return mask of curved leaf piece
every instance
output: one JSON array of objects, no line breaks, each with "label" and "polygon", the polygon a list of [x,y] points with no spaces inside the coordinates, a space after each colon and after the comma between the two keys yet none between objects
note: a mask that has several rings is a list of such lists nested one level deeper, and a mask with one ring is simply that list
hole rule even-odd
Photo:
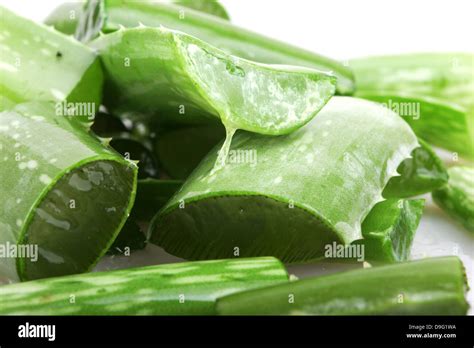
[{"label": "curved leaf piece", "polygon": [[383,196],[386,198],[406,198],[415,196],[430,192],[445,185],[448,180],[448,174],[445,165],[428,144],[419,138],[420,147],[412,151],[411,157],[402,162],[397,170],[399,175],[392,178],[384,189]]},{"label": "curved leaf piece", "polygon": [[103,76],[99,60],[92,50],[73,39],[42,25],[18,16],[0,6],[0,31],[5,34],[0,42],[1,61],[0,68],[2,78],[0,82],[0,111],[12,108],[19,103],[30,101],[50,101],[75,103],[82,107],[86,106],[92,108],[86,113],[81,113],[76,116],[87,116],[91,121],[101,102]]},{"label": "curved leaf piece", "polygon": [[319,71],[297,67],[264,65],[229,55],[189,35],[163,28],[136,28],[121,30],[95,40],[91,45],[99,50],[107,76],[104,104],[118,115],[128,111],[141,112],[152,116],[159,112],[164,114],[156,116],[163,119],[166,114],[174,122],[191,118],[193,122],[199,121],[196,115],[220,118],[226,127],[233,129],[237,128],[264,134],[285,134],[297,129],[311,120],[335,92],[335,78]]},{"label": "curved leaf piece", "polygon": [[[215,314],[215,302],[218,297],[241,291],[268,286],[288,281],[288,275],[282,263],[273,257],[219,260],[199,262],[188,262],[78,275],[40,280],[0,287],[0,314],[17,315],[210,315]],[[73,305],[68,301],[72,294],[78,301]]]},{"label": "curved leaf piece", "polygon": [[214,148],[188,179],[180,190],[154,219],[150,227],[151,241],[163,247],[172,254],[189,259],[225,258],[238,251],[241,256],[273,255],[288,263],[323,257],[325,245],[334,241],[346,244],[362,238],[361,223],[376,203],[382,201],[382,191],[400,164],[418,144],[416,137],[409,127],[394,112],[389,116],[383,108],[371,102],[353,98],[334,97],[312,122],[287,136],[269,137],[243,132],[235,136],[226,165],[218,171],[212,170],[217,154]]},{"label": "curved leaf piece", "polygon": [[[442,257],[365,269],[350,271],[295,281],[266,288],[252,290],[230,295],[217,300],[217,313],[223,315],[466,315],[469,306],[466,300],[467,283],[463,264],[458,257]],[[289,301],[289,294],[293,295],[294,301]]]},{"label": "curved leaf piece", "polygon": [[395,262],[406,261],[409,259],[412,243],[422,215],[425,203],[424,199],[409,200],[403,199],[390,199],[376,204],[369,214],[364,220],[362,224],[362,234],[364,238],[353,243],[364,245],[364,257],[366,261],[374,262]]},{"label": "curved leaf piece", "polygon": [[455,220],[462,224],[469,232],[474,232],[474,167],[462,166],[457,166],[448,169],[449,181],[447,185],[433,192],[432,195],[434,202]]},{"label": "curved leaf piece", "polygon": [[474,104],[472,93],[474,86],[474,55],[470,53],[421,53],[394,56],[372,57],[354,60],[350,62],[356,76],[357,86],[357,96],[382,103],[387,107],[400,114],[412,127],[418,136],[435,145],[458,153],[470,159],[474,159]]},{"label": "curved leaf piece", "polygon": [[[66,2],[58,6],[48,16],[45,20],[45,24],[53,26],[56,30],[68,35],[74,35],[77,30],[78,23],[84,14],[84,7],[87,2],[93,3],[96,9],[103,7],[103,1],[99,1],[76,0]],[[219,17],[223,19],[229,20],[229,15],[223,6],[219,1],[215,0],[160,0],[161,4],[169,3],[174,4]],[[105,22],[102,22],[101,26],[96,28],[94,35],[90,35],[90,38],[94,38],[102,29]],[[148,1],[148,6],[153,6],[157,1],[152,0]],[[140,2],[146,3],[148,0],[141,0]],[[106,12],[102,13],[106,18]]]},{"label": "curved leaf piece", "polygon": [[54,105],[46,103],[19,104],[13,111],[5,111],[0,114],[0,147],[2,151],[2,169],[0,173],[0,244],[8,248],[29,250],[28,253],[0,259],[1,272],[13,279],[27,280],[89,271],[109,247],[125,222],[135,198],[137,168],[135,164],[126,160],[90,134],[85,124],[70,121],[67,117],[56,115]]}]

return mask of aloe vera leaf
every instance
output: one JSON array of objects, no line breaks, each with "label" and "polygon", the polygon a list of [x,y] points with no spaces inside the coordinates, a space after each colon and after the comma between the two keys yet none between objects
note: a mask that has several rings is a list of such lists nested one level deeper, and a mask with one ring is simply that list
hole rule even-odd
[{"label": "aloe vera leaf", "polygon": [[207,42],[230,54],[258,62],[270,64],[281,64],[307,67],[325,71],[332,71],[337,78],[337,93],[346,95],[354,93],[355,86],[352,71],[346,66],[337,61],[259,34],[236,26],[227,21],[196,11],[189,9],[182,14],[183,8],[176,5],[138,1],[117,0],[119,1],[105,1],[105,11],[107,18],[103,31],[107,33],[118,30],[123,26],[128,27],[135,27],[142,25],[153,27],[158,27],[162,26],[181,31]]},{"label": "aloe vera leaf", "polygon": [[225,131],[223,127],[214,125],[206,126],[200,126],[170,129],[162,132],[157,137],[154,151],[161,167],[170,177],[183,180],[187,178],[209,151],[225,138]]},{"label": "aloe vera leaf", "polygon": [[[400,164],[418,144],[416,137],[408,125],[395,114],[388,115],[382,107],[374,103],[354,98],[334,97],[311,123],[286,136],[269,137],[243,132],[235,135],[228,162],[221,170],[213,171],[213,164],[217,155],[214,148],[191,175],[180,190],[153,220],[150,227],[151,241],[161,246],[170,253],[188,259],[227,258],[238,250],[241,256],[273,255],[286,262],[302,261],[322,257],[324,253],[324,246],[335,241],[347,244],[362,238],[361,223],[376,203],[381,201],[383,189]],[[245,154],[256,154],[241,158],[235,157],[239,152]]]},{"label": "aloe vera leaf", "polygon": [[411,157],[402,162],[397,171],[400,175],[392,178],[388,183],[384,190],[383,195],[386,198],[404,198],[411,197],[430,192],[445,185],[448,180],[448,175],[447,170],[441,159],[435,153],[427,143],[419,139],[420,146],[412,152]]},{"label": "aloe vera leaf", "polygon": [[432,194],[433,199],[437,205],[443,209],[447,214],[460,223],[470,232],[474,232],[474,168],[466,166],[456,166],[448,169],[449,176],[449,180],[448,184],[441,188],[434,191]]},{"label": "aloe vera leaf", "polygon": [[2,168],[0,172],[0,194],[2,198],[0,205],[0,242],[4,245],[15,245],[38,246],[37,260],[30,258],[1,258],[0,263],[1,273],[15,279],[27,280],[89,271],[109,247],[125,222],[135,197],[137,169],[135,164],[125,159],[89,133],[86,124],[75,122],[66,117],[56,115],[54,104],[42,102],[19,104],[13,111],[5,111],[0,114],[0,139]]},{"label": "aloe vera leaf", "polygon": [[[52,101],[61,102],[66,100],[72,103],[86,103],[94,106],[94,114],[100,104],[102,92],[103,75],[98,57],[91,49],[62,34],[42,25],[18,16],[0,6],[0,31],[1,35],[0,44],[0,49],[2,60],[0,68],[2,73],[2,78],[0,82],[0,111],[12,108],[16,104],[28,101]],[[94,115],[88,115],[91,119]]]},{"label": "aloe vera leaf", "polygon": [[391,199],[377,203],[362,223],[362,231],[363,239],[353,243],[364,245],[364,254],[365,260],[372,262],[395,262],[406,261],[409,259],[412,243],[422,215],[425,203],[424,199],[416,199],[412,200],[402,199]]},{"label": "aloe vera leaf", "polygon": [[[228,129],[237,128],[265,134],[286,134],[307,123],[324,105],[335,92],[335,77],[315,70],[299,67],[263,65],[229,55],[189,35],[163,28],[146,28],[142,27],[122,30],[103,36],[91,43],[99,51],[107,76],[104,104],[118,115],[128,111],[140,112],[163,119],[167,116],[174,121],[187,119],[188,112],[194,120],[199,113],[220,119]],[[159,112],[163,114],[157,116],[152,114]]]},{"label": "aloe vera leaf", "polygon": [[[83,12],[83,8],[86,3],[86,0],[82,1],[68,1],[58,6],[45,20],[45,24],[53,26],[57,30],[68,35],[75,35],[78,24],[79,18],[84,15]],[[168,1],[170,3],[174,3],[180,6],[192,8],[192,9],[216,16],[225,19],[229,20],[229,15],[221,3],[217,1],[201,0],[183,0],[179,1]],[[157,1],[149,1],[149,5],[152,6]],[[101,4],[95,1],[95,6],[101,6]],[[161,0],[160,3],[166,3],[167,1]],[[103,28],[100,26],[99,31]],[[146,0],[141,1],[146,3]]]},{"label": "aloe vera leaf", "polygon": [[[275,284],[288,281],[288,275],[282,263],[275,258],[265,257],[261,258],[218,260],[199,262],[188,262],[121,270],[62,277],[9,285],[0,287],[0,314],[20,315],[206,315],[215,314],[215,298],[236,292]],[[71,295],[75,295],[75,303],[71,304],[69,300]]]},{"label": "aloe vera leaf", "polygon": [[393,315],[465,315],[469,307],[465,297],[467,282],[463,265],[459,258],[452,256],[448,257],[432,258],[422,260],[344,272],[323,276],[304,279],[260,289],[256,289],[226,296],[217,300],[217,313],[223,315]]},{"label": "aloe vera leaf", "polygon": [[[357,96],[381,102],[393,109],[397,107],[404,118],[420,137],[435,145],[458,153],[470,159],[474,159],[474,104],[472,96],[472,91],[474,87],[474,57],[472,53],[427,53],[365,58],[351,61],[350,65],[354,70],[357,82]],[[419,115],[413,115],[408,112],[410,106],[419,108]]]}]

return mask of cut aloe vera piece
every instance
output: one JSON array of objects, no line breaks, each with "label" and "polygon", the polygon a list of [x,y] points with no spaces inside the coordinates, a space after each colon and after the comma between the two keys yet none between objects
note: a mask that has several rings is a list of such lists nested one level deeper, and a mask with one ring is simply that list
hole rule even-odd
[{"label": "cut aloe vera piece", "polygon": [[155,145],[155,153],[160,165],[169,176],[176,179],[186,179],[210,150],[225,138],[225,128],[219,125],[209,125],[211,126],[202,125],[200,126],[180,128],[165,130],[158,135]]},{"label": "cut aloe vera piece", "polygon": [[252,290],[230,295],[217,300],[217,313],[223,315],[384,315],[466,315],[469,306],[465,298],[467,282],[462,262],[456,257],[442,257],[365,269],[356,270],[290,282],[265,288]]},{"label": "cut aloe vera piece", "polygon": [[[66,2],[58,6],[45,20],[45,24],[53,26],[57,30],[65,34],[72,35],[76,33],[77,28],[80,17],[84,15],[83,10],[86,0],[82,1],[79,0]],[[172,1],[160,0],[160,4],[171,3],[181,6],[190,8],[194,10],[202,12],[228,20],[229,16],[227,12],[220,2],[211,0],[190,0]],[[153,6],[157,1],[150,0],[148,5]],[[94,6],[98,7],[101,6],[100,2],[96,0]],[[103,28],[100,26],[96,34]],[[186,12],[182,12],[182,15],[186,16]],[[141,2],[148,2],[145,0],[141,0]]]},{"label": "cut aloe vera piece", "polygon": [[[229,22],[215,16],[170,4],[146,1],[108,0],[105,4],[105,15],[107,19],[102,30],[107,33],[118,30],[123,26],[128,27],[136,27],[142,25],[156,28],[162,26],[181,31],[207,42],[233,55],[263,63],[272,64],[287,64],[297,66],[303,66],[325,71],[332,71],[337,78],[337,90],[339,94],[352,94],[355,88],[353,75],[350,69],[337,61],[294,46],[258,34],[233,25]],[[195,1],[184,1],[195,6]]]},{"label": "cut aloe vera piece", "polygon": [[89,271],[109,247],[125,222],[134,200],[136,184],[137,169],[135,164],[122,158],[119,154],[103,144],[89,133],[86,124],[71,121],[65,117],[55,115],[55,104],[34,102],[19,105],[12,111],[5,111],[0,114],[0,143],[2,167],[0,174],[0,244],[37,249],[37,258],[30,254],[20,258],[1,258],[0,263],[1,273],[15,279],[27,280]]},{"label": "cut aloe vera piece", "polygon": [[[2,58],[0,65],[1,76],[0,87],[0,111],[12,108],[16,104],[28,101],[51,101],[76,103],[77,116],[86,116],[91,120],[100,104],[102,89],[103,77],[99,59],[91,49],[68,37],[45,26],[18,16],[0,6],[0,54]],[[87,112],[79,112],[87,106]]]},{"label": "cut aloe vera piece", "polygon": [[462,166],[457,166],[448,169],[449,177],[449,181],[447,185],[433,192],[432,195],[434,202],[440,207],[449,215],[465,227],[469,232],[474,232],[474,167]]},{"label": "cut aloe vera piece", "polygon": [[228,129],[241,129],[266,134],[283,134],[291,132],[305,124],[320,110],[335,92],[335,78],[319,71],[298,67],[263,65],[229,55],[189,35],[163,28],[136,28],[121,30],[95,40],[92,45],[100,51],[107,78],[104,104],[118,115],[130,111],[150,114],[165,122],[166,116],[174,122],[183,121],[190,118],[193,123],[199,119],[197,115],[220,118]]},{"label": "cut aloe vera piece", "polygon": [[364,239],[354,242],[356,244],[364,245],[364,259],[371,262],[395,262],[406,261],[409,259],[412,243],[422,215],[424,207],[424,199],[409,200],[403,199],[390,199],[376,204],[369,214],[364,220],[362,224],[362,234]]},{"label": "cut aloe vera piece", "polygon": [[[271,285],[288,281],[288,275],[282,263],[275,258],[265,257],[266,258],[237,259],[179,263],[139,268],[54,278],[4,286],[0,287],[0,314],[19,315],[208,315],[215,314],[215,302],[216,298],[237,292]],[[74,296],[74,304],[69,300]]]},{"label": "cut aloe vera piece", "polygon": [[427,143],[419,139],[420,146],[412,152],[411,157],[402,162],[397,171],[399,175],[392,178],[384,189],[383,196],[386,198],[406,198],[430,192],[445,185],[448,180],[448,174],[445,166],[441,160]]},{"label": "cut aloe vera piece", "polygon": [[412,127],[420,137],[435,145],[458,153],[470,159],[474,159],[474,105],[472,94],[474,87],[474,55],[470,53],[426,53],[394,56],[376,57],[354,60],[350,64],[356,74],[357,86],[357,96],[383,103],[389,108],[398,112]]},{"label": "cut aloe vera piece", "polygon": [[228,164],[216,172],[213,167],[217,154],[214,148],[191,175],[180,190],[154,219],[150,228],[151,241],[165,248],[169,253],[189,259],[227,258],[238,252],[242,256],[273,255],[288,263],[323,257],[325,245],[334,241],[347,244],[362,238],[361,223],[376,203],[382,201],[382,191],[400,164],[418,144],[416,137],[408,125],[394,113],[390,114],[374,103],[354,98],[334,97],[311,123],[286,136],[270,137],[244,132],[237,134],[232,144]]}]

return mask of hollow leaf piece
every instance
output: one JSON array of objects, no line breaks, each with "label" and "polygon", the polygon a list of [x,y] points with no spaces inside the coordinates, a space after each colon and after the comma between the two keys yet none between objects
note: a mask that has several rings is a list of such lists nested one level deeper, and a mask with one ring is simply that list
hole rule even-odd
[{"label": "hollow leaf piece", "polygon": [[466,315],[469,306],[465,298],[467,283],[462,262],[456,257],[442,257],[365,269],[356,270],[300,280],[265,288],[252,290],[231,295],[218,299],[217,304],[217,313],[223,315]]},{"label": "hollow leaf piece", "polygon": [[412,243],[422,215],[424,206],[424,199],[409,200],[403,199],[390,199],[376,204],[362,223],[362,234],[364,239],[354,242],[354,244],[364,245],[364,260],[371,262],[395,262],[406,261],[409,259]]},{"label": "hollow leaf piece", "polygon": [[49,101],[77,103],[93,108],[94,114],[87,115],[81,114],[76,116],[88,116],[92,119],[100,104],[102,89],[103,77],[99,60],[92,50],[71,38],[42,25],[18,16],[6,9],[0,7],[0,33],[1,31],[0,50],[1,60],[0,69],[2,77],[0,81],[0,111],[13,108],[16,104],[28,101]]},{"label": "hollow leaf piece", "polygon": [[472,93],[474,86],[474,57],[472,53],[422,53],[393,56],[372,57],[350,61],[350,65],[355,72],[357,83],[357,96],[382,103],[387,107],[399,113],[412,127],[417,135],[435,145],[458,153],[469,159],[474,159],[474,104]]},{"label": "hollow leaf piece", "polygon": [[[75,35],[77,28],[79,19],[84,15],[84,6],[87,1],[85,0],[78,0],[76,1],[68,1],[58,6],[46,19],[45,24],[53,26],[57,30],[68,35]],[[223,19],[229,19],[229,15],[221,3],[217,1],[207,0],[190,0],[172,1],[160,0],[161,5],[166,3],[166,2],[185,7],[198,11],[219,17]],[[103,7],[103,2],[95,1],[93,5],[97,8]],[[150,0],[147,5],[151,7],[158,2],[156,1]],[[102,26],[96,29],[97,31],[91,36],[95,37],[102,28]],[[140,0],[144,3],[148,1],[145,0]],[[184,10],[183,14],[186,15],[186,10]],[[105,12],[101,15],[105,16]]]},{"label": "hollow leaf piece", "polygon": [[466,166],[457,166],[448,169],[449,179],[448,184],[432,193],[433,201],[449,215],[464,226],[469,232],[474,232],[474,168]]},{"label": "hollow leaf piece", "polygon": [[265,134],[282,134],[291,132],[308,122],[324,105],[335,92],[335,77],[308,68],[263,65],[231,56],[191,36],[163,28],[135,28],[121,30],[95,40],[92,45],[99,50],[107,76],[104,104],[114,113],[121,114],[128,111],[144,113],[150,117],[159,112],[155,117],[164,123],[167,116],[173,122],[199,122],[198,114],[205,118],[219,117],[228,128],[237,128]]},{"label": "hollow leaf piece", "polygon": [[125,159],[91,135],[85,124],[71,121],[66,117],[56,115],[54,104],[34,102],[18,105],[13,111],[5,111],[0,114],[0,147],[2,151],[0,177],[0,244],[9,249],[20,247],[31,249],[28,254],[0,258],[1,273],[15,279],[27,280],[89,271],[109,247],[125,222],[135,197],[137,168],[135,164]]},{"label": "hollow leaf piece", "polygon": [[323,257],[325,245],[334,241],[347,244],[362,238],[361,223],[376,203],[382,201],[382,191],[400,164],[418,144],[416,137],[409,127],[394,112],[389,116],[383,108],[371,102],[353,98],[334,97],[312,122],[289,135],[277,137],[270,137],[244,132],[236,134],[227,162],[222,169],[215,171],[213,165],[217,155],[214,148],[191,175],[180,190],[154,219],[150,227],[151,241],[165,248],[169,253],[188,259],[227,258],[237,251],[241,256],[258,255],[273,255],[288,263]]},{"label": "hollow leaf piece", "polygon": [[[274,258],[266,257],[264,258],[218,260],[199,262],[188,262],[96,273],[54,278],[9,285],[0,287],[0,314],[19,315],[208,315],[215,314],[215,298],[237,292],[267,286],[288,281],[288,275],[282,263]],[[76,302],[72,305],[69,300],[71,295],[75,296]]]}]

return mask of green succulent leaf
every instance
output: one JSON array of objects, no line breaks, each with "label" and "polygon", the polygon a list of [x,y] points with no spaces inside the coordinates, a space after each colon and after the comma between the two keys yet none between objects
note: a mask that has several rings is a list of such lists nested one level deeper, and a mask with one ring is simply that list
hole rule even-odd
[{"label": "green succulent leaf", "polygon": [[[18,16],[6,9],[0,7],[0,32],[7,33],[0,44],[0,49],[2,60],[2,78],[0,82],[0,111],[13,108],[17,104],[29,101],[49,101],[73,103],[77,106],[91,108],[88,113],[81,112],[81,108],[77,108],[77,116],[87,117],[91,121],[101,102],[103,77],[99,59],[91,49],[71,38],[45,26]],[[69,109],[69,105],[65,104],[65,109]]]},{"label": "green succulent leaf", "polygon": [[19,104],[13,111],[5,111],[0,114],[0,147],[2,151],[2,169],[0,173],[0,245],[24,246],[37,249],[37,257],[0,258],[1,273],[15,279],[27,280],[89,271],[109,247],[125,222],[135,198],[137,168],[135,164],[126,160],[91,134],[86,125],[56,114],[54,104],[41,102]]},{"label": "green succulent leaf", "polygon": [[469,306],[465,297],[467,285],[463,264],[458,257],[431,258],[422,260],[351,271],[294,281],[265,288],[246,291],[219,298],[217,302],[217,313],[223,315],[466,315]]},{"label": "green succulent leaf", "polygon": [[241,256],[273,255],[288,263],[323,257],[325,245],[334,241],[347,244],[362,238],[361,224],[375,204],[383,200],[382,193],[387,183],[396,173],[396,169],[418,145],[416,137],[409,127],[394,113],[389,114],[381,107],[373,103],[354,98],[334,97],[326,106],[309,124],[286,136],[272,137],[243,132],[236,134],[225,166],[217,171],[213,166],[217,156],[216,149],[212,150],[191,175],[180,190],[154,219],[150,228],[151,241],[163,247],[172,254],[189,259],[227,258],[238,248]]},{"label": "green succulent leaf", "polygon": [[474,103],[472,93],[474,86],[474,55],[470,53],[424,53],[422,54],[410,54],[394,56],[372,57],[350,61],[350,65],[355,72],[357,83],[357,96],[382,103],[387,107],[399,113],[410,125],[418,136],[435,145],[455,152],[469,159],[474,159]]},{"label": "green succulent leaf", "polygon": [[448,184],[441,188],[434,191],[432,194],[433,199],[437,205],[443,209],[446,213],[465,227],[469,232],[474,232],[474,167],[470,166],[457,166],[449,168],[449,180]]},{"label": "green succulent leaf", "polygon": [[[282,263],[275,258],[265,257],[261,258],[218,260],[199,262],[189,262],[86,274],[39,280],[0,287],[0,314],[17,315],[208,315],[215,314],[215,300],[219,297],[237,292],[271,285],[288,281],[288,275]],[[79,300],[72,306],[69,300],[72,293]]]}]

